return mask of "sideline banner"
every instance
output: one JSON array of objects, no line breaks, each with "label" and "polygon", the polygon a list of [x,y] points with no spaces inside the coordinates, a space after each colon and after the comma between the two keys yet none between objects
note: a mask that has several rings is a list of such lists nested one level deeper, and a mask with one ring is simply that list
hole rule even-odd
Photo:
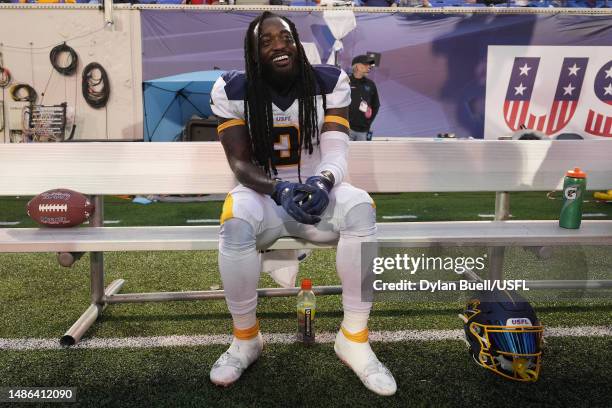
[{"label": "sideline banner", "polygon": [[551,137],[564,133],[575,133],[587,138],[612,137],[612,46],[587,47],[567,46],[490,46],[488,52],[485,135],[493,135],[502,133],[508,130],[518,130],[522,125],[530,129],[536,129]]},{"label": "sideline banner", "polygon": [[[547,130],[550,122],[551,135],[568,132],[599,138],[606,137],[606,123],[612,115],[612,106],[606,88],[612,82],[603,68],[612,66],[612,27],[607,16],[512,14],[463,14],[459,15],[391,14],[358,13],[356,29],[343,38],[344,49],[340,53],[340,65],[349,72],[351,57],[368,51],[381,53],[381,65],[369,75],[377,85],[382,106],[373,126],[374,136],[401,137],[434,137],[439,133],[453,133],[457,136],[494,139],[512,133],[518,122],[503,113],[513,75],[514,58],[541,58],[530,107],[524,114],[527,121],[534,114],[533,123]],[[142,10],[143,66],[143,81],[186,72],[216,69],[243,69],[243,40],[248,23],[259,13],[243,12],[202,12],[186,10]],[[335,39],[319,12],[287,12],[287,16],[296,24],[302,41],[315,43],[323,62],[327,60]],[[581,58],[590,59],[584,71],[575,71],[582,76],[580,97],[570,103],[566,95],[555,96],[557,91],[564,93],[568,85],[558,81],[571,78],[561,74],[561,68],[574,67],[570,59],[578,64]],[[558,55],[559,61],[553,60],[554,48],[580,53]],[[514,46],[523,50],[518,55],[505,53]],[[553,105],[557,106],[555,123],[551,120]],[[562,119],[558,116],[565,105],[575,105],[566,109]],[[573,117],[566,117],[571,109],[575,109]]]}]

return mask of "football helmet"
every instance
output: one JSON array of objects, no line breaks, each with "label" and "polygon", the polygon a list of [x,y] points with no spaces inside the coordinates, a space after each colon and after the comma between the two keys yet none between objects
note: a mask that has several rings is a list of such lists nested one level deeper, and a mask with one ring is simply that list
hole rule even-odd
[{"label": "football helmet", "polygon": [[543,329],[529,303],[515,291],[482,291],[477,293],[468,301],[465,311],[458,316],[464,321],[464,330],[470,353],[477,364],[507,379],[524,382],[534,382],[538,379],[541,365],[543,334]]}]

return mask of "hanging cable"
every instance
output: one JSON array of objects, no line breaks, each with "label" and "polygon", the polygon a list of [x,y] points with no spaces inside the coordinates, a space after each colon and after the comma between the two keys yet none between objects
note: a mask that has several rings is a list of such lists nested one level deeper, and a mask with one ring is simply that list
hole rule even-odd
[{"label": "hanging cable", "polygon": [[11,76],[10,72],[7,68],[0,66],[0,88],[4,88],[8,86],[11,82],[12,77]]},{"label": "hanging cable", "polygon": [[[76,71],[78,63],[78,56],[75,50],[69,46],[65,43],[53,47],[50,53],[50,61],[52,66],[61,74],[67,76],[73,75]],[[70,60],[69,64],[65,66],[61,66],[58,61],[59,56],[64,53],[67,53]]]},{"label": "hanging cable", "polygon": [[78,87],[77,80],[77,76],[75,76],[74,91],[74,108],[72,126],[69,136],[63,141],[69,141],[73,139],[77,125],[76,126],[77,118],[77,107],[78,103],[77,92]]},{"label": "hanging cable", "polygon": [[82,78],[82,89],[83,97],[90,106],[96,109],[104,107],[109,99],[110,93],[110,83],[105,69],[99,64],[95,62],[92,62],[83,69]]},{"label": "hanging cable", "polygon": [[[37,93],[31,85],[20,83],[22,84],[16,84],[9,88],[9,92],[11,96],[14,101],[30,102],[30,104],[34,104],[38,97]],[[20,95],[20,92],[22,89],[26,91],[27,95]]]},{"label": "hanging cable", "polygon": [[12,79],[10,72],[7,68],[4,67],[3,55],[1,51],[0,53],[0,88],[6,88],[10,83]]}]

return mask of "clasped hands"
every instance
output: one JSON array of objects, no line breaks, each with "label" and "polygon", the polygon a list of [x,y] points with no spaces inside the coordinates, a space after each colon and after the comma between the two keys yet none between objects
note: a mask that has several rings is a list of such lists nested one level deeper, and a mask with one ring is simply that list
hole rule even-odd
[{"label": "clasped hands", "polygon": [[333,186],[333,182],[322,176],[311,176],[303,184],[280,180],[276,184],[274,190],[271,196],[278,206],[282,206],[288,214],[298,222],[312,225],[316,224],[321,220],[320,216],[325,210],[329,202],[329,193]]}]

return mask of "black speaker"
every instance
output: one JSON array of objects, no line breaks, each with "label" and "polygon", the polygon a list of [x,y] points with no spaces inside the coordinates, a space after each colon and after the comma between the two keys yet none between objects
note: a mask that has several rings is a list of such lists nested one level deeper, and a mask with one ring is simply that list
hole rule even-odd
[{"label": "black speaker", "polygon": [[191,119],[187,124],[185,128],[184,136],[183,141],[218,141],[218,137],[217,130],[218,121],[216,118],[208,119]]}]

